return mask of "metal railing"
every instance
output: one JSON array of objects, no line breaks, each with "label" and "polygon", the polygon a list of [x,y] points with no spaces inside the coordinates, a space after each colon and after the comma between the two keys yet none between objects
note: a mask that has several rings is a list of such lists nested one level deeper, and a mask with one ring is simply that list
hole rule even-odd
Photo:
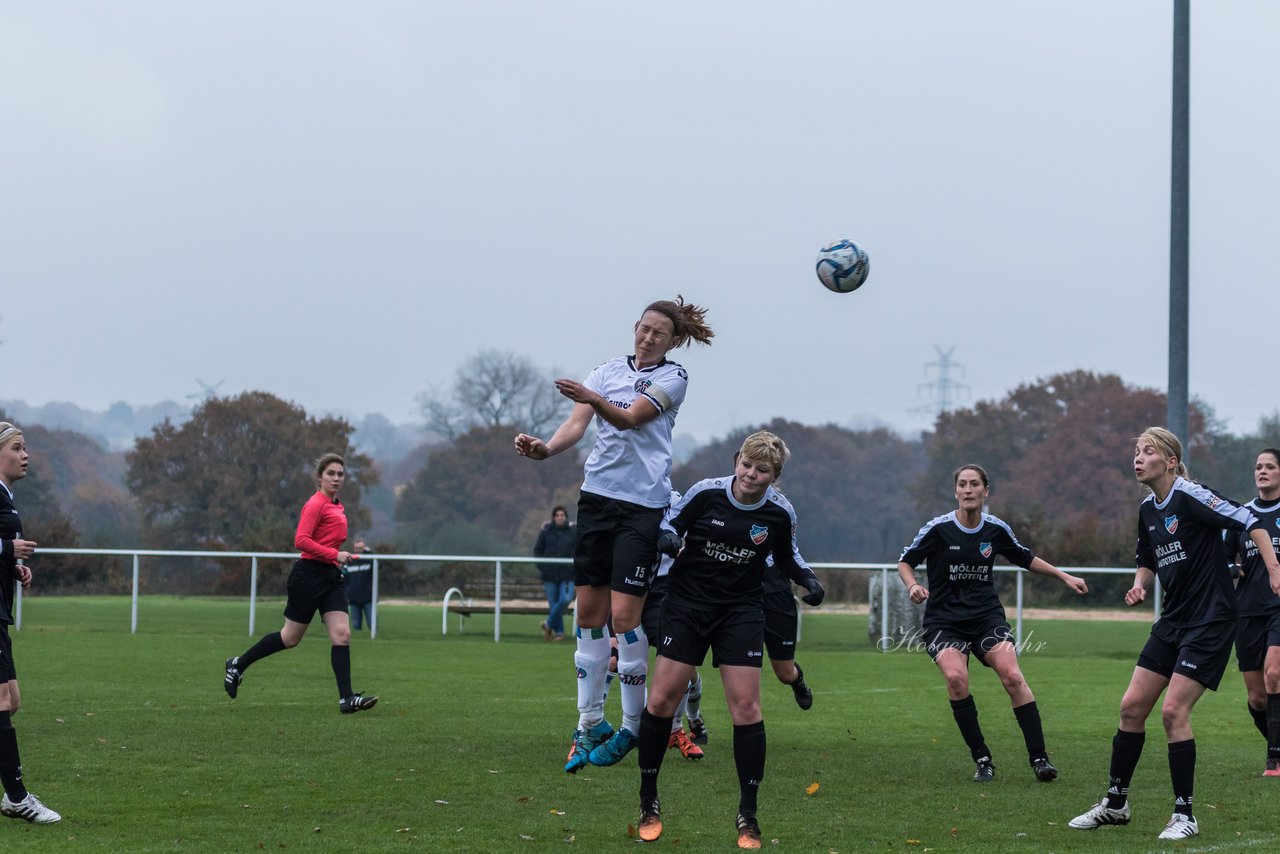
[{"label": "metal railing", "polygon": [[[131,618],[130,632],[137,633],[141,566],[142,557],[186,558],[248,559],[251,567],[250,575],[248,635],[255,635],[256,607],[258,591],[258,563],[260,559],[295,560],[298,556],[296,552],[250,552],[125,549],[41,548],[39,555],[118,556],[132,558]],[[377,637],[377,613],[379,582],[379,562],[392,560],[400,562],[490,564],[494,567],[494,642],[501,641],[502,585],[504,564],[572,563],[572,559],[522,556],[429,555],[412,554],[368,555],[372,562],[372,599],[370,613],[370,638]],[[825,562],[809,564],[812,568],[823,570],[881,572],[880,623],[882,629],[888,622],[888,584],[897,574],[896,564]],[[998,565],[996,572],[1016,572],[1016,645],[1021,648],[1024,602],[1023,582],[1027,572],[1016,567]],[[1133,569],[1106,567],[1059,567],[1065,572],[1077,575],[1104,574],[1133,574]],[[20,630],[22,625],[22,590],[19,584],[15,601],[15,629]],[[1159,617],[1162,601],[1158,579],[1154,585],[1153,621]],[[447,621],[447,605],[443,616]],[[441,629],[447,633],[447,624]]]}]

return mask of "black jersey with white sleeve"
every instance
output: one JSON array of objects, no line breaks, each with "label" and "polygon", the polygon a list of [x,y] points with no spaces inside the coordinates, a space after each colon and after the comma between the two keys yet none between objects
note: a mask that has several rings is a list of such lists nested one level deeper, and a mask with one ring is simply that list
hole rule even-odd
[{"label": "black jersey with white sleeve", "polygon": [[[1269,573],[1256,545],[1247,533],[1229,532],[1229,536],[1236,546],[1235,553],[1241,556],[1241,567],[1243,574],[1236,586],[1237,605],[1240,617],[1266,615],[1280,612],[1280,598],[1271,590]],[[1270,535],[1274,549],[1280,553],[1280,499],[1265,502],[1259,497],[1244,504],[1262,523],[1265,531]]]},{"label": "black jersey with white sleeve", "polygon": [[668,599],[697,608],[702,608],[761,602],[766,561],[771,554],[779,571],[800,585],[815,576],[800,554],[796,542],[796,512],[784,495],[769,487],[759,502],[746,506],[735,499],[732,492],[733,476],[700,481],[688,490],[663,524],[684,538],[684,546],[671,569]]},{"label": "black jersey with white sleeve", "polygon": [[599,416],[595,417],[597,436],[584,468],[583,491],[652,508],[667,507],[671,490],[672,434],[675,419],[687,392],[688,374],[680,364],[665,360],[657,365],[643,368],[636,367],[634,355],[613,358],[595,368],[584,382],[585,386],[601,395],[612,406],[628,410],[641,396],[653,404],[661,414],[633,429],[620,430]]},{"label": "black jersey with white sleeve", "polygon": [[930,623],[973,620],[991,615],[1004,615],[1003,607],[994,588],[993,572],[995,557],[998,553],[1011,563],[1026,569],[1034,559],[1034,553],[1019,542],[1006,522],[985,512],[975,528],[966,528],[959,521],[955,510],[925,524],[898,559],[914,568],[923,560],[926,564],[929,597],[926,601],[925,620]]},{"label": "black jersey with white sleeve", "polygon": [[1263,525],[1252,511],[1233,502],[1203,485],[1178,477],[1162,503],[1152,493],[1144,499],[1139,509],[1136,565],[1155,572],[1163,589],[1161,620],[1177,629],[1237,618],[1237,608],[1231,568],[1224,554],[1221,531],[1250,531]]}]

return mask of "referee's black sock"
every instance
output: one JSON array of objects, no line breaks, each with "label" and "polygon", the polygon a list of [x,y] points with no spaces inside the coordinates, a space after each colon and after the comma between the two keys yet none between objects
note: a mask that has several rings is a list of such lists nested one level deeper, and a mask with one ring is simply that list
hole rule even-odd
[{"label": "referee's black sock", "polygon": [[354,693],[351,686],[350,663],[350,647],[334,645],[331,649],[331,664],[336,680],[340,699],[344,699]]},{"label": "referee's black sock", "polygon": [[766,737],[764,724],[762,720],[752,724],[734,725],[733,738],[734,759],[740,786],[739,814],[754,816],[757,810],[757,793],[765,770]]},{"label": "referee's black sock", "polygon": [[1269,693],[1267,697],[1268,745],[1268,757],[1280,761],[1280,693]]},{"label": "referee's black sock", "polygon": [[1194,738],[1168,744],[1168,754],[1171,780],[1175,798],[1174,812],[1189,816],[1193,815],[1192,807],[1194,778],[1196,761],[1196,747]]},{"label": "referee's black sock", "polygon": [[1268,717],[1267,708],[1256,709],[1249,705],[1247,707],[1255,725],[1265,738],[1269,738],[1268,725]]},{"label": "referee's black sock", "polygon": [[638,736],[637,759],[641,774],[640,795],[642,799],[656,797],[658,793],[657,784],[658,777],[671,732],[673,717],[660,717],[653,715],[645,708],[641,716]]},{"label": "referee's black sock", "polygon": [[1145,732],[1128,732],[1118,729],[1113,741],[1107,802],[1110,808],[1118,809],[1124,806],[1127,801],[1129,785],[1141,755],[1145,741]]},{"label": "referee's black sock", "polygon": [[261,639],[236,659],[236,666],[242,672],[255,662],[286,648],[279,631],[262,636]]},{"label": "referee's black sock", "polygon": [[0,781],[3,785],[4,792],[12,803],[17,803],[25,799],[28,793],[22,781],[21,768],[16,732],[12,726],[9,711],[2,711],[0,715]]},{"label": "referee's black sock", "polygon": [[1033,763],[1036,759],[1047,757],[1041,720],[1036,702],[1031,702],[1014,708],[1013,712],[1022,732],[1029,758]]},{"label": "referee's black sock", "polygon": [[985,758],[990,760],[990,753],[988,749],[978,721],[978,714],[974,698],[970,695],[960,700],[951,700],[950,702],[955,720],[975,762]]}]

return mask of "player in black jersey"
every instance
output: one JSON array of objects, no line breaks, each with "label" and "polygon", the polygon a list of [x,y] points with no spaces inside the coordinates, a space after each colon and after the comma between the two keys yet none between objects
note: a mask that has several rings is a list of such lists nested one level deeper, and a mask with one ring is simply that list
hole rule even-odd
[{"label": "player in black jersey", "polygon": [[732,477],[703,480],[689,489],[664,524],[658,547],[667,554],[679,554],[669,574],[669,590],[663,607],[659,644],[647,704],[640,722],[639,751],[641,813],[638,834],[642,841],[654,841],[662,834],[657,781],[678,702],[710,647],[719,666],[734,729],[733,749],[740,790],[737,826],[739,848],[760,848],[760,829],[756,820],[757,792],[765,768],[765,731],[760,708],[760,672],[763,656],[762,578],[770,554],[779,569],[806,589],[805,603],[818,605],[825,594],[820,582],[799,555],[795,540],[796,514],[788,501],[772,487],[790,453],[783,440],[763,430],[746,437]]},{"label": "player in black jersey", "polygon": [[10,718],[20,707],[20,693],[8,627],[12,623],[17,584],[28,587],[32,584],[32,571],[24,562],[35,553],[37,542],[23,537],[21,520],[13,501],[12,486],[26,476],[29,459],[22,431],[10,422],[0,422],[0,782],[4,791],[0,801],[0,815],[39,824],[57,823],[62,817],[25,788],[16,733]]},{"label": "player in black jersey", "polygon": [[[1231,557],[1238,557],[1241,573],[1236,589],[1239,616],[1236,639],[1237,660],[1247,691],[1249,713],[1268,744],[1264,776],[1280,778],[1280,598],[1271,589],[1271,580],[1258,548],[1249,536],[1232,533],[1228,539]],[[1258,497],[1245,504],[1264,525],[1275,549],[1280,550],[1280,449],[1266,448],[1257,456],[1254,473]]]},{"label": "player in black jersey", "polygon": [[[1021,671],[1004,609],[994,589],[994,561],[997,554],[1027,570],[1059,579],[1080,595],[1088,591],[1084,579],[1062,572],[1021,545],[1005,522],[983,511],[990,489],[988,473],[979,465],[967,464],[954,471],[954,483],[958,509],[925,524],[901,555],[897,569],[913,603],[927,603],[923,623],[926,648],[945,679],[954,718],[977,766],[973,780],[986,783],[995,778],[995,766],[980,727],[976,706],[969,689],[969,653],[996,672],[1008,694],[1027,749],[1035,779],[1050,783],[1058,773],[1047,757],[1038,705]],[[928,587],[915,581],[914,569],[922,560],[926,562]]]},{"label": "player in black jersey", "polygon": [[1134,469],[1137,480],[1152,491],[1139,506],[1135,580],[1124,601],[1132,607],[1145,601],[1147,587],[1157,575],[1164,591],[1161,614],[1141,652],[1121,704],[1119,727],[1113,739],[1108,790],[1098,803],[1069,822],[1072,828],[1086,830],[1129,823],[1128,788],[1144,746],[1146,720],[1163,693],[1162,719],[1168,740],[1168,755],[1175,810],[1158,839],[1175,840],[1197,835],[1199,826],[1191,809],[1197,750],[1190,721],[1192,709],[1206,690],[1216,690],[1225,671],[1235,633],[1237,610],[1231,570],[1224,556],[1221,531],[1248,531],[1268,572],[1272,591],[1280,594],[1280,569],[1270,536],[1254,513],[1187,479],[1180,440],[1164,427],[1151,427],[1136,439]]}]

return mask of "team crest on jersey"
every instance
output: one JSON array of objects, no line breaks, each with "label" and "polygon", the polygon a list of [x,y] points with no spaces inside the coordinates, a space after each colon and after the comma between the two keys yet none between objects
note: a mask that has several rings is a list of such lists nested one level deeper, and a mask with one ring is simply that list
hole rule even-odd
[{"label": "team crest on jersey", "polygon": [[979,544],[980,554],[985,558],[991,557],[993,550],[992,543],[988,542],[983,542]]},{"label": "team crest on jersey", "polygon": [[1165,518],[1164,521],[1164,526],[1169,534],[1173,534],[1176,533],[1178,526],[1178,518],[1176,514]]},{"label": "team crest on jersey", "polygon": [[749,534],[752,542],[757,545],[761,545],[767,539],[768,531],[766,526],[752,525]]},{"label": "team crest on jersey", "polygon": [[642,393],[650,387],[652,383],[651,380],[642,378],[635,383],[634,389],[637,394]]},{"label": "team crest on jersey", "polygon": [[1207,501],[1205,502],[1210,509],[1216,508],[1223,501],[1219,496],[1211,494]]}]

